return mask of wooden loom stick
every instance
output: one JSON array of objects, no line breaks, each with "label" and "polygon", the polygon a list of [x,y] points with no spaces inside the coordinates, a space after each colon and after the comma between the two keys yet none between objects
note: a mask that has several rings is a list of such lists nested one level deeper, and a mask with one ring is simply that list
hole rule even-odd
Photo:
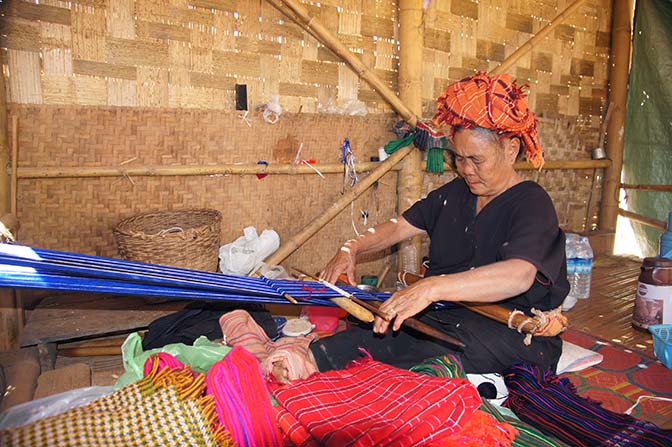
[{"label": "wooden loom stick", "polygon": [[586,2],[586,0],[576,0],[559,14],[541,30],[517,49],[497,67],[490,71],[491,75],[501,74],[505,72],[523,56],[532,50],[537,43],[544,38],[555,28],[560,24],[570,15]]},{"label": "wooden loom stick", "polygon": [[[483,316],[504,324],[509,325],[509,318],[511,326],[516,328],[521,327],[521,331],[527,334],[531,333],[537,327],[539,322],[537,318],[519,314],[511,315],[513,311],[503,306],[496,304],[482,304],[462,302],[455,302]],[[411,272],[404,272],[402,281],[408,285],[412,284],[424,278]],[[532,322],[535,324],[522,324],[526,322]]]},{"label": "wooden loom stick", "polygon": [[[336,297],[328,299],[333,302],[333,303],[358,319],[365,322],[369,323],[374,321],[374,316],[370,309],[364,307],[350,299],[345,297]],[[327,286],[323,282],[311,275],[298,269],[294,268],[292,269],[298,272]]]},{"label": "wooden loom stick", "polygon": [[[394,318],[395,314],[385,313],[379,309],[380,303],[375,301],[368,302],[361,300],[353,295],[335,285],[300,270],[293,268],[298,272],[322,284],[343,295],[345,299],[349,299],[367,309],[382,318],[388,322]],[[404,321],[402,325],[409,327],[419,332],[459,348],[465,348],[466,346],[463,342],[433,327],[414,318],[409,318]]]}]

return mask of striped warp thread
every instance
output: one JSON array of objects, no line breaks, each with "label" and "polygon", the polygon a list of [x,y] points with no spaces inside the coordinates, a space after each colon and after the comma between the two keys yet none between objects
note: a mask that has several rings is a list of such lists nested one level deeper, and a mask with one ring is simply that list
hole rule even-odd
[{"label": "striped warp thread", "polygon": [[613,412],[602,407],[598,402],[578,395],[575,388],[568,379],[558,377],[548,371],[543,371],[538,367],[525,364],[516,364],[504,372],[505,382],[509,391],[509,396],[504,405],[514,411],[520,419],[573,446],[615,446],[646,447],[666,447],[672,445],[672,430],[664,430],[649,422],[638,420],[629,415]]}]

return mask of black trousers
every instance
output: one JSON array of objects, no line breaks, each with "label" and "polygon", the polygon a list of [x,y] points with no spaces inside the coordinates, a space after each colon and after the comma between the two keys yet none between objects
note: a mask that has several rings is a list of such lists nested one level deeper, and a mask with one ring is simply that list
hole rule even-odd
[{"label": "black trousers", "polygon": [[461,360],[466,373],[498,373],[518,362],[530,363],[554,372],[562,350],[562,342],[559,337],[533,337],[531,345],[527,346],[523,343],[524,335],[510,329],[505,325],[475,313],[465,308],[455,308],[427,311],[415,317],[466,343],[466,348],[459,350],[444,343],[405,327],[395,333],[390,330],[386,335],[373,334],[372,325],[354,325],[347,330],[317,341],[311,345],[311,350],[316,360],[320,371],[324,371],[343,368],[351,361],[362,357],[359,347],[369,352],[375,360],[406,369],[418,364],[426,359],[450,353],[457,355]]}]

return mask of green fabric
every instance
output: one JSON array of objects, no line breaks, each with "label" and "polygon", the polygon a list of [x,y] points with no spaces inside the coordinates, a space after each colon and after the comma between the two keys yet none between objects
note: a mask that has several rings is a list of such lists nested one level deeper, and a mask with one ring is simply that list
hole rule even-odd
[{"label": "green fabric", "polygon": [[[635,26],[633,37],[633,55],[626,110],[626,119],[624,141],[623,183],[640,184],[672,184],[672,88],[670,82],[672,72],[672,2],[659,0],[637,0]],[[672,208],[672,193],[666,192],[627,190],[627,208],[635,213],[666,221],[668,213]],[[657,256],[661,231],[632,221],[636,237],[645,256]]]},{"label": "green fabric", "polygon": [[427,172],[440,173],[444,173],[444,149],[440,148],[430,148],[427,154]]},{"label": "green fabric", "polygon": [[115,390],[141,379],[143,375],[144,365],[148,357],[155,353],[164,352],[172,355],[183,363],[191,366],[192,370],[202,373],[206,373],[214,363],[221,359],[232,349],[228,346],[213,342],[203,335],[195,340],[193,346],[186,345],[181,343],[169,344],[161,348],[143,351],[142,346],[142,338],[138,332],[129,335],[122,345],[122,354],[125,373],[121,375],[114,385]]},{"label": "green fabric", "polygon": [[401,139],[389,141],[384,147],[384,151],[389,155],[395,152],[399,149],[407,146],[413,143],[414,138],[414,134],[413,133]]}]

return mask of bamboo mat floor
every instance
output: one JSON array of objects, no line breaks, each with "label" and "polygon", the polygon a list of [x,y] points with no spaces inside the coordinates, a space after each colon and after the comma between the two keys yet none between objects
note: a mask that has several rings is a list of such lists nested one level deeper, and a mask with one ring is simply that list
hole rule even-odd
[{"label": "bamboo mat floor", "polygon": [[604,256],[595,259],[592,276],[590,298],[583,300],[579,300],[575,306],[566,313],[571,328],[586,332],[632,349],[636,349],[653,356],[653,343],[651,334],[640,329],[634,329],[631,323],[636,289],[642,260],[634,257],[614,256]]}]

